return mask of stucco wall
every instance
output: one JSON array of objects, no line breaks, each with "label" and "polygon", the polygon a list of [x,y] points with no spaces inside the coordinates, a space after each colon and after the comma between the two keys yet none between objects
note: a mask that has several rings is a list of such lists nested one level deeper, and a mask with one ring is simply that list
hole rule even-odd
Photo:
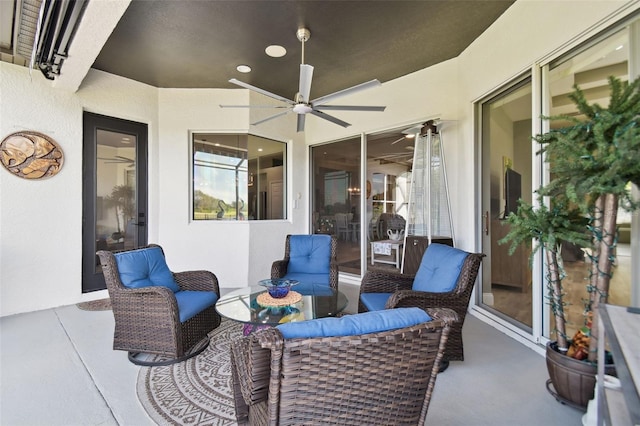
[{"label": "stucco wall", "polygon": [[70,303],[70,295],[76,290],[80,280],[81,232],[80,227],[82,211],[80,194],[82,181],[82,106],[78,97],[50,89],[49,84],[36,70],[29,79],[28,69],[0,62],[0,126],[2,138],[20,130],[34,130],[50,135],[61,147],[65,156],[63,169],[55,176],[44,180],[29,181],[13,175],[3,169],[0,174],[0,305],[3,315]]}]

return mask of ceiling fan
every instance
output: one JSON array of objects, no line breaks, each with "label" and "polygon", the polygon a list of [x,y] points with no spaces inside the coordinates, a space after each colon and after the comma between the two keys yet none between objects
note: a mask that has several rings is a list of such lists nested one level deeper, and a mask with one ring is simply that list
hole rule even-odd
[{"label": "ceiling fan", "polygon": [[380,81],[376,79],[311,100],[309,100],[314,67],[304,63],[304,44],[310,37],[310,31],[305,28],[299,28],[296,33],[297,37],[302,44],[302,58],[300,69],[299,90],[293,101],[289,99],[240,81],[234,78],[229,80],[229,82],[285,103],[287,105],[281,106],[222,105],[219,106],[223,108],[286,108],[286,110],[250,124],[257,125],[292,112],[297,113],[297,131],[301,133],[304,129],[306,114],[311,114],[346,128],[351,124],[323,112],[324,110],[343,111],[368,111],[381,112],[385,110],[386,106],[361,106],[339,105],[327,105],[327,103],[344,96],[349,95],[380,85]]},{"label": "ceiling fan", "polygon": [[98,157],[99,160],[104,160],[106,165],[107,164],[127,164],[128,167],[133,167],[135,162],[135,160],[130,158],[118,155],[113,156],[115,157],[107,157],[109,158],[102,157]]}]

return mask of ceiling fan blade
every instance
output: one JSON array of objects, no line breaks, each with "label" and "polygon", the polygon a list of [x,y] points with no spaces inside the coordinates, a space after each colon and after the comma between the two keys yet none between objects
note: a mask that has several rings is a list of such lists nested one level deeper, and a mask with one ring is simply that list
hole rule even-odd
[{"label": "ceiling fan blade", "polygon": [[272,98],[292,105],[295,103],[288,99],[278,95],[259,88],[251,85],[247,83],[242,82],[236,79],[230,79],[229,82],[250,90],[252,90],[256,92]]},{"label": "ceiling fan blade", "polygon": [[320,106],[313,105],[318,110],[330,110],[353,111],[366,111],[383,112],[386,107],[384,106],[359,106],[337,105],[318,105]]},{"label": "ceiling fan blade", "polygon": [[315,106],[327,103],[336,99],[343,96],[354,94],[361,91],[381,85],[380,81],[376,79],[336,92],[316,99],[310,102]]},{"label": "ceiling fan blade", "polygon": [[347,127],[351,126],[351,124],[341,120],[337,118],[322,112],[314,109],[314,110],[310,111],[310,113],[316,116],[324,119],[339,125],[346,128]]},{"label": "ceiling fan blade", "polygon": [[304,64],[300,64],[300,70],[299,93],[301,97],[301,101],[308,104],[310,93],[313,73],[314,67],[310,65]]},{"label": "ceiling fan blade", "polygon": [[305,119],[306,115],[304,114],[298,114],[297,121],[297,132],[301,132],[304,131],[305,123]]},{"label": "ceiling fan blade", "polygon": [[220,104],[219,106],[222,108],[254,108],[265,109],[290,108],[290,105],[226,105]]},{"label": "ceiling fan blade", "polygon": [[390,143],[390,145],[394,145],[399,142],[404,140],[406,139],[404,136]]},{"label": "ceiling fan blade", "polygon": [[251,125],[257,125],[265,122],[279,117],[287,114],[291,112],[290,108],[289,110],[277,113],[278,114],[273,115],[261,120],[251,123]]}]

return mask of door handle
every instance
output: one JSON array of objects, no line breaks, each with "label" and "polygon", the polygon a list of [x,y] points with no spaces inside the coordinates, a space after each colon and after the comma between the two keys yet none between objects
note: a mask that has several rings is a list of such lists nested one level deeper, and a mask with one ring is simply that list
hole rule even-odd
[{"label": "door handle", "polygon": [[490,235],[489,234],[489,212],[487,211],[483,214],[484,222],[484,231],[486,236]]}]

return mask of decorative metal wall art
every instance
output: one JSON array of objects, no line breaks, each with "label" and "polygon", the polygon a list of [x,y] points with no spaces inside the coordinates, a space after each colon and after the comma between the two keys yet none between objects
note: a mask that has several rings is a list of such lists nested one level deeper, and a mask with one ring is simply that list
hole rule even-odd
[{"label": "decorative metal wall art", "polygon": [[63,152],[59,145],[50,137],[42,133],[31,131],[24,131],[11,134],[4,138],[0,145],[0,161],[4,167],[12,173],[20,177],[27,179],[37,179],[51,177],[58,173],[62,167],[64,158]]}]

